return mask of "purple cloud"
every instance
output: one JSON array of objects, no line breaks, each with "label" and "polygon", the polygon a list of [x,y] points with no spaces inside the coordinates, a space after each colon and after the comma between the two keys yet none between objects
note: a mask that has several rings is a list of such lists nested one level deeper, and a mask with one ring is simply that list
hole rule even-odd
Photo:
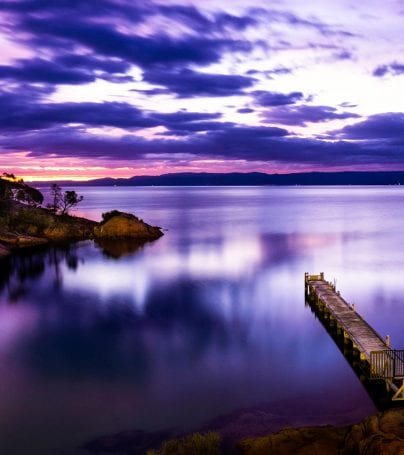
[{"label": "purple cloud", "polygon": [[[217,13],[210,17],[203,14],[193,6],[171,5],[161,5],[152,3],[124,2],[109,0],[103,0],[97,3],[97,7],[78,1],[69,2],[64,0],[59,2],[27,0],[1,2],[0,9],[13,15],[15,28],[18,32],[12,36],[14,40],[36,49],[44,49],[53,53],[56,60],[61,49],[85,48],[100,57],[117,58],[128,63],[144,68],[158,67],[183,68],[191,64],[203,66],[219,62],[225,52],[251,52],[252,44],[243,39],[232,39],[226,32],[229,28],[239,31],[255,23],[254,19],[248,16],[237,16],[222,12]],[[199,30],[199,35],[192,33],[184,33],[177,38],[161,32],[145,36],[122,31],[117,25],[127,24],[136,32],[132,25],[159,16],[176,20],[181,27],[188,26],[194,32]],[[80,56],[76,56],[80,66]]]},{"label": "purple cloud", "polygon": [[185,98],[197,96],[231,96],[243,93],[244,89],[251,87],[257,81],[254,78],[245,76],[203,73],[189,69],[182,69],[177,71],[155,70],[145,72],[143,76],[144,81],[154,85],[162,86],[174,93],[180,98]]},{"label": "purple cloud", "polygon": [[237,110],[237,112],[242,114],[246,114],[254,112],[254,110],[250,108],[246,107],[247,108],[241,108]]},{"label": "purple cloud", "polygon": [[293,92],[286,94],[281,93],[277,92],[263,91],[255,91],[251,93],[254,97],[255,101],[257,105],[265,107],[272,106],[280,106],[292,104],[302,100],[304,96],[302,92]]},{"label": "purple cloud", "polygon": [[14,92],[0,91],[0,132],[37,130],[51,128],[59,125],[80,124],[86,127],[100,127],[109,126],[128,129],[148,128],[162,126],[170,130],[187,131],[205,131],[214,127],[210,122],[221,117],[221,113],[206,113],[183,111],[171,113],[162,113],[143,111],[127,103],[121,102],[102,102],[98,103],[88,102],[74,103],[70,102],[60,103],[44,101],[43,96],[52,93],[49,89],[43,88],[41,89],[21,86],[18,90],[20,94]]},{"label": "purple cloud", "polygon": [[231,124],[223,124],[221,129],[209,131],[203,135],[192,135],[174,140],[163,138],[145,139],[141,137],[125,135],[121,137],[95,136],[76,128],[60,127],[14,135],[0,137],[0,147],[8,151],[29,150],[32,157],[47,157],[51,156],[71,157],[74,149],[74,156],[87,158],[129,162],[143,160],[144,164],[151,160],[150,155],[154,157],[162,156],[166,160],[175,162],[178,156],[185,154],[203,158],[230,159],[242,159],[248,161],[274,161],[285,164],[302,163],[312,166],[328,166],[326,167],[388,163],[404,164],[404,145],[368,142],[354,143],[347,141],[326,141],[318,139],[306,139],[288,135],[286,130],[270,127],[241,127]]},{"label": "purple cloud", "polygon": [[404,113],[393,113],[375,114],[362,121],[342,128],[342,129],[330,132],[330,135],[340,137],[345,139],[362,140],[389,139],[401,139],[404,143]]},{"label": "purple cloud", "polygon": [[375,68],[372,74],[377,77],[382,77],[388,74],[395,75],[393,76],[404,74],[404,64],[394,62],[389,64],[381,65]]},{"label": "purple cloud", "polygon": [[60,65],[51,61],[40,59],[33,59],[31,60],[18,60],[13,66],[9,65],[0,65],[0,79],[6,79],[14,81],[19,81],[35,83],[38,82],[42,83],[61,84],[82,84],[92,82],[96,79],[94,75],[84,70]]},{"label": "purple cloud", "polygon": [[347,112],[338,112],[336,108],[328,106],[299,105],[301,106],[277,106],[263,113],[263,117],[266,123],[275,123],[287,125],[301,126],[305,126],[309,123],[316,123],[339,119],[357,118],[359,115]]}]

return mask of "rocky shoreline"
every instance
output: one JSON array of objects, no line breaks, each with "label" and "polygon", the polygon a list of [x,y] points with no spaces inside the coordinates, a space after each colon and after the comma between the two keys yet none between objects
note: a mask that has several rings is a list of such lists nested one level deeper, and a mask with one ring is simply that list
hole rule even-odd
[{"label": "rocky shoreline", "polygon": [[[279,455],[287,455],[291,454],[300,455],[352,455],[397,455],[404,454],[404,408],[399,408],[383,411],[365,418],[358,423],[341,426],[322,425],[306,427],[286,427],[277,432],[260,436],[245,438],[238,441],[228,440],[221,431],[201,430],[197,433],[185,435],[176,435],[167,431],[162,431],[150,433],[139,430],[128,431],[112,435],[101,437],[82,446],[89,452],[99,455],[103,454],[138,455],[148,453],[156,455],[170,455],[177,453],[189,453],[181,449],[189,445],[189,440],[197,441],[192,450],[193,455],[203,455],[207,453],[211,455],[229,454],[260,455],[274,454]],[[176,446],[177,452],[168,449]]]},{"label": "rocky shoreline", "polygon": [[157,239],[163,235],[161,228],[149,225],[132,214],[116,211],[104,214],[104,219],[98,222],[65,214],[59,215],[46,208],[29,206],[15,201],[11,201],[0,207],[0,258],[5,257],[17,250],[24,248],[48,244],[92,239],[98,241],[131,240],[148,241]]},{"label": "rocky shoreline", "polygon": [[238,444],[240,452],[246,455],[262,455],[272,453],[281,455],[296,454],[334,454],[347,455],[354,454],[363,455],[368,454],[393,455],[404,454],[404,409],[391,409],[368,417],[356,424],[340,427],[324,426],[326,427],[287,428],[273,434],[258,438],[247,439]]}]

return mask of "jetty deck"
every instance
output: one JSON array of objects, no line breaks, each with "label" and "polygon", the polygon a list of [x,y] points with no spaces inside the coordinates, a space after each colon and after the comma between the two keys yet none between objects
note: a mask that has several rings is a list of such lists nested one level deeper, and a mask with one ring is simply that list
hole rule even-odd
[{"label": "jetty deck", "polygon": [[[389,337],[382,338],[370,324],[356,311],[355,306],[348,303],[336,289],[334,284],[325,280],[323,273],[312,275],[305,273],[305,287],[306,297],[317,310],[322,313],[327,321],[328,326],[334,326],[343,335],[344,339],[351,343],[354,350],[359,353],[360,360],[364,363],[370,379],[384,380],[386,384],[394,393],[393,400],[404,400],[404,350],[391,350]],[[401,386],[397,385],[398,381],[402,382]]]}]

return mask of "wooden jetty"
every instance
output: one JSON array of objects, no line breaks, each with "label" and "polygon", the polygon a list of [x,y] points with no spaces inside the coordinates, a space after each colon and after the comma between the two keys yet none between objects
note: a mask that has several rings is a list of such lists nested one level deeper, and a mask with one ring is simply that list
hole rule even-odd
[{"label": "wooden jetty", "polygon": [[345,301],[336,289],[334,284],[324,279],[324,273],[312,275],[305,273],[305,288],[306,300],[320,312],[329,327],[333,327],[344,337],[344,342],[351,343],[353,350],[359,354],[360,360],[369,379],[374,380],[385,381],[387,388],[392,391],[392,401],[404,401],[404,350],[395,350],[390,347],[390,340],[389,336],[383,339],[358,313],[354,306]]}]

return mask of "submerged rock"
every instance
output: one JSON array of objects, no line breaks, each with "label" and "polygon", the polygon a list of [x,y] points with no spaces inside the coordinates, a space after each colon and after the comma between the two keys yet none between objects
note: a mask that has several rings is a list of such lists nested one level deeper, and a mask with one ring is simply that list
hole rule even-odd
[{"label": "submerged rock", "polygon": [[94,234],[97,239],[156,239],[162,236],[163,233],[159,227],[149,225],[142,220],[131,214],[120,212],[116,212],[113,216],[107,219],[94,228]]}]

